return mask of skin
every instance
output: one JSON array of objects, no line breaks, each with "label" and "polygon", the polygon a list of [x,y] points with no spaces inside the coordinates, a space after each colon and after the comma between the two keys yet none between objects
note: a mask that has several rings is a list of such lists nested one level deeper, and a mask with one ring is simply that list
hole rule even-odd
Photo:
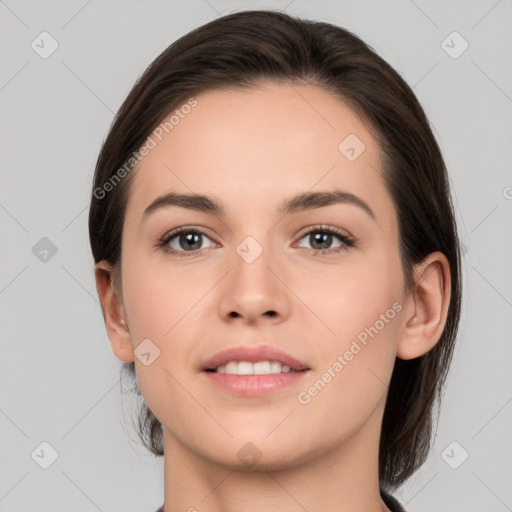
[{"label": "skin", "polygon": [[[445,325],[450,295],[450,278],[447,257],[436,251],[415,269],[416,291],[407,294],[399,254],[397,213],[382,179],[378,145],[361,119],[343,102],[318,87],[265,84],[242,92],[212,91],[197,96],[198,105],[145,157],[136,170],[129,193],[122,240],[122,293],[113,290],[107,261],[95,265],[95,277],[114,354],[123,362],[135,362],[140,389],[151,410],[163,425],[165,457],[165,511],[272,511],[388,511],[378,493],[378,447],[383,413],[395,358],[409,359],[421,356],[437,344]],[[274,345],[308,364],[311,370],[300,382],[264,397],[238,398],[211,386],[198,369],[200,363],[222,349],[240,345]],[[298,402],[298,393],[309,388],[346,352],[357,335],[374,324],[397,301],[403,308],[307,405]],[[282,201],[298,193],[338,188],[352,193],[366,201],[375,214],[375,220],[358,206],[341,203],[282,216],[277,210]],[[142,221],[143,210],[158,196],[169,191],[213,196],[227,210],[223,216],[172,206],[157,211]],[[357,239],[357,245],[337,253],[314,255],[315,239],[303,233],[320,224],[334,227]],[[185,257],[173,256],[158,246],[158,239],[179,226],[201,229],[207,233],[195,258],[177,236],[171,246],[186,253]],[[351,133],[365,143],[366,150],[354,161],[349,161],[337,147]],[[134,355],[134,349],[148,337],[160,349],[160,355],[147,367]],[[241,258],[235,248],[249,235],[264,249],[252,264]],[[250,441],[262,455],[256,464],[248,468],[236,453]],[[330,248],[343,244],[334,236]]]}]

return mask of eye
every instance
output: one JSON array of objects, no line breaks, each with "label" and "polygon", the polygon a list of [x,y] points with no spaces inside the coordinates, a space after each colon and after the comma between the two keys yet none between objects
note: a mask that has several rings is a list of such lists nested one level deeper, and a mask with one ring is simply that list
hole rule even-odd
[{"label": "eye", "polygon": [[[215,247],[217,244],[210,239],[204,231],[194,228],[186,228],[180,227],[167,234],[159,241],[158,245],[166,252],[176,256],[194,257],[200,255],[205,248],[203,245],[206,239],[211,242],[210,247]],[[317,226],[303,234],[300,240],[306,239],[311,247],[305,247],[300,244],[299,247],[313,251],[314,256],[318,254],[323,255],[345,251],[349,247],[355,246],[355,240],[333,227]]]},{"label": "eye", "polygon": [[306,234],[302,236],[300,240],[306,239],[310,246],[309,248],[314,251],[314,254],[320,253],[327,254],[340,252],[355,245],[355,241],[335,228],[329,227],[319,226],[309,230]]},{"label": "eye", "polygon": [[[163,247],[166,251],[179,256],[185,256],[194,255],[204,249],[203,244],[205,239],[210,240],[208,236],[201,230],[189,228],[178,228],[167,234],[160,240],[159,245]],[[213,241],[211,246],[216,246]]]}]

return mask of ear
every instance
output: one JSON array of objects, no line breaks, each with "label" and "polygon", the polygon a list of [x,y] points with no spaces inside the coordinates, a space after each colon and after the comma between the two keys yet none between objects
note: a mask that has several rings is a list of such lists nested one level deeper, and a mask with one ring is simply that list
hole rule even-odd
[{"label": "ear", "polygon": [[114,289],[112,279],[112,265],[108,262],[103,260],[95,264],[94,271],[97,289],[101,302],[104,320],[113,351],[117,358],[126,363],[134,362],[134,356],[130,333],[128,327],[120,292]]},{"label": "ear", "polygon": [[440,252],[435,252],[428,255],[414,270],[415,289],[407,299],[404,318],[404,324],[401,331],[397,349],[397,357],[404,360],[414,359],[426,353],[437,344],[443,332],[447,317],[451,294],[451,280],[449,263],[445,255]]}]

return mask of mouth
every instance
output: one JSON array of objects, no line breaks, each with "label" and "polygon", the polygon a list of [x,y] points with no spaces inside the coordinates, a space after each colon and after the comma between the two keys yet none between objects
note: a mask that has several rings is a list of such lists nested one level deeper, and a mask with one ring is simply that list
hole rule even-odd
[{"label": "mouth", "polygon": [[296,358],[276,347],[267,345],[252,347],[245,345],[234,347],[220,351],[208,359],[204,361],[199,370],[212,372],[245,375],[250,375],[252,374],[261,375],[281,373],[298,372],[311,369],[306,363]]},{"label": "mouth", "polygon": [[253,397],[265,395],[292,384],[303,378],[311,369],[307,364],[282,351],[276,347],[266,346],[255,347],[239,346],[219,352],[204,362],[200,369],[201,373],[218,389],[236,396]]},{"label": "mouth", "polygon": [[263,361],[252,362],[248,361],[230,361],[215,368],[206,369],[205,371],[217,373],[224,373],[232,375],[264,375],[284,373],[293,373],[307,370],[306,368],[299,370],[293,368],[278,361],[261,360]]}]

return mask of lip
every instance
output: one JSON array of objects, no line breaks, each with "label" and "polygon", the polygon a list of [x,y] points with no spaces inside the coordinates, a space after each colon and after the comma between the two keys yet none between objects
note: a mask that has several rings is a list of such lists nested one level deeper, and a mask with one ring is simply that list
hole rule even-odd
[{"label": "lip", "polygon": [[283,388],[296,384],[302,380],[305,376],[310,374],[309,369],[297,372],[262,375],[236,375],[204,371],[199,374],[204,376],[210,384],[221,390],[233,395],[241,397],[258,397],[268,395],[274,393]]},{"label": "lip", "polygon": [[[232,395],[243,397],[255,397],[264,396],[278,391],[283,388],[297,383],[310,373],[311,368],[305,363],[295,358],[278,348],[270,346],[249,347],[245,346],[239,346],[221,351],[205,361],[201,367],[201,373],[210,384]],[[208,371],[230,361],[243,361],[256,362],[262,360],[277,361],[284,365],[288,365],[295,372],[261,375],[237,375]]]},{"label": "lip", "polygon": [[264,360],[277,361],[283,365],[287,365],[297,372],[310,369],[307,364],[295,358],[278,348],[273,346],[264,345],[259,347],[239,346],[223,350],[203,362],[199,371],[211,370],[230,361],[242,361],[255,362]]}]

